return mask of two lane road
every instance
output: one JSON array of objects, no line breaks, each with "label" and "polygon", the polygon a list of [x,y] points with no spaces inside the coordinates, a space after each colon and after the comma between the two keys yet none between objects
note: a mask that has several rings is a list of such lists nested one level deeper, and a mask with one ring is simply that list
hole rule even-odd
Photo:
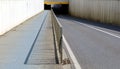
[{"label": "two lane road", "polygon": [[[70,47],[72,50],[75,56],[81,67],[81,69],[120,69],[120,32],[118,31],[108,29],[97,26],[95,26],[79,21],[74,20],[74,17],[72,20],[72,17],[60,15],[59,17],[58,15],[58,18],[63,27],[63,34],[65,37],[70,46]],[[119,27],[118,29],[120,29]]]}]

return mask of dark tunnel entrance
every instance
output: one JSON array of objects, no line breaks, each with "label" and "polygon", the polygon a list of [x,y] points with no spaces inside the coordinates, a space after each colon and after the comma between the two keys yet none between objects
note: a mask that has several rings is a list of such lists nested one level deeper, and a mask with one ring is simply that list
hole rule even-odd
[{"label": "dark tunnel entrance", "polygon": [[68,4],[54,4],[56,5],[52,5],[52,8],[56,15],[57,14],[68,14]]},{"label": "dark tunnel entrance", "polygon": [[44,9],[47,10],[51,10],[51,5],[44,4]]}]

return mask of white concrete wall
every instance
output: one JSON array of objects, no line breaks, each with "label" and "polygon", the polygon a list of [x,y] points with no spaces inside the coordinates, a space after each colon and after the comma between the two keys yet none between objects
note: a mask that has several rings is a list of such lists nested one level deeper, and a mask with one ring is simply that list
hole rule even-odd
[{"label": "white concrete wall", "polygon": [[0,0],[0,35],[1,35],[8,31],[14,27],[18,25],[27,19],[42,11],[43,9],[44,11],[44,0]]},{"label": "white concrete wall", "polygon": [[70,14],[74,16],[77,16],[78,17],[92,20],[97,21],[108,23],[120,25],[120,1],[118,0],[69,0],[69,6]]}]

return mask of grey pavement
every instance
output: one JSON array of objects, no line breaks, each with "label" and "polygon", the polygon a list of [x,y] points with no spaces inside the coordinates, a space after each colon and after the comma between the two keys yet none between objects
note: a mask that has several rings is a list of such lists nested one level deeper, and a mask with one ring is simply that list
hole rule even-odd
[{"label": "grey pavement", "polygon": [[[53,57],[55,55],[53,54],[55,52],[53,51],[54,47],[52,47],[53,46],[53,44],[49,43],[49,40],[50,42],[53,42],[53,40],[52,40],[52,33],[51,33],[52,31],[51,31],[51,27],[50,27],[51,25],[49,24],[50,22],[49,23],[45,23],[49,21],[49,18],[48,17],[46,18],[46,16],[49,16],[50,14],[49,11],[45,11],[27,20],[28,20],[22,23],[22,24],[12,29],[13,29],[6,33],[6,34],[3,35],[3,36],[0,36],[0,69],[61,69],[61,65],[57,65],[57,64],[55,64],[55,58]],[[41,30],[42,32],[40,32],[41,33],[37,40],[35,44],[35,48],[33,47],[32,52],[30,53],[30,58],[28,59],[28,62],[29,60],[32,60],[30,59],[31,57],[34,58],[33,56],[31,56],[31,55],[36,54],[36,55],[34,55],[35,56],[35,59],[38,59],[39,61],[36,62],[40,62],[40,59],[38,59],[39,57],[43,57],[41,60],[43,60],[43,58],[45,58],[48,57],[49,58],[49,56],[46,56],[46,55],[49,54],[51,57],[50,60],[52,61],[52,64],[49,64],[49,65],[48,64],[44,64],[44,63],[43,64],[40,64],[40,63],[31,63],[29,64],[29,63],[28,64],[24,64],[25,61],[26,61],[28,55],[32,47],[36,37],[38,35],[38,32],[39,32],[41,27],[44,28],[44,29]],[[42,48],[44,50],[48,48],[48,46],[50,46],[49,49],[51,49],[52,50],[52,53],[51,54],[49,50],[47,52],[49,52],[49,53],[45,54],[45,55],[41,55],[41,54],[39,54],[40,51],[42,51]],[[47,30],[47,32],[48,32],[50,37],[46,38],[48,36],[46,32],[43,32]],[[43,44],[46,44],[46,45],[43,45],[44,47],[43,48],[41,42],[44,42]],[[43,27],[42,27],[42,25],[44,21],[45,24],[43,25]],[[43,51],[42,54],[44,54],[46,51]],[[45,28],[49,28],[50,30],[45,29]],[[44,35],[45,33],[46,35]],[[42,36],[43,34],[44,36]],[[46,40],[48,40],[47,42]],[[38,57],[38,55],[40,56]],[[37,56],[38,58],[36,58]],[[46,61],[44,61],[45,63]],[[41,38],[40,38],[41,35]],[[41,45],[39,46],[39,45]],[[49,14],[49,15],[48,14]],[[46,20],[45,19],[46,19]],[[45,20],[45,21],[44,20]],[[41,39],[42,39],[42,40]],[[51,41],[50,41],[51,40]],[[41,49],[41,50],[40,50]],[[49,53],[50,53],[50,54]],[[41,56],[40,55],[41,55]],[[46,56],[46,57],[45,57]],[[32,59],[33,60],[33,59]],[[52,60],[51,59],[52,59]],[[42,61],[43,62],[43,61]]]},{"label": "grey pavement", "polygon": [[42,64],[47,64],[45,65],[50,64],[56,64],[55,56],[55,52],[53,38],[52,25],[51,20],[51,16],[50,11],[49,11],[45,21],[38,36],[37,40],[36,40],[32,51],[28,61],[27,64],[31,64],[29,65],[34,64],[35,66],[35,64],[39,65]]},{"label": "grey pavement", "polygon": [[[120,31],[117,31],[110,29],[98,26],[92,25],[92,24],[90,25],[89,23],[85,23],[85,21],[78,21],[71,17],[63,15],[59,15],[58,18],[61,23],[63,27],[63,34],[68,42],[73,52],[79,63],[81,67],[81,69],[120,69],[120,59],[119,61],[120,57],[120,38],[115,37],[111,35],[105,33],[94,29],[90,27],[93,27],[101,30],[106,31],[110,33],[115,34],[119,37],[120,37]],[[87,26],[91,26],[89,27]]]}]

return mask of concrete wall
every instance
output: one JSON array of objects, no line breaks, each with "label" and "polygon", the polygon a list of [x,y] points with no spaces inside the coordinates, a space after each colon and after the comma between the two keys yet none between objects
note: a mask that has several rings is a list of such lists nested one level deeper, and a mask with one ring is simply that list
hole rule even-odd
[{"label": "concrete wall", "polygon": [[42,11],[44,8],[44,0],[0,0],[0,35],[1,35],[8,31],[14,27],[18,25],[27,19]]},{"label": "concrete wall", "polygon": [[69,7],[70,13],[71,15],[83,18],[89,19],[91,20],[98,21],[102,22],[115,24],[120,25],[120,1],[118,0],[69,0],[69,5],[70,3]]}]

